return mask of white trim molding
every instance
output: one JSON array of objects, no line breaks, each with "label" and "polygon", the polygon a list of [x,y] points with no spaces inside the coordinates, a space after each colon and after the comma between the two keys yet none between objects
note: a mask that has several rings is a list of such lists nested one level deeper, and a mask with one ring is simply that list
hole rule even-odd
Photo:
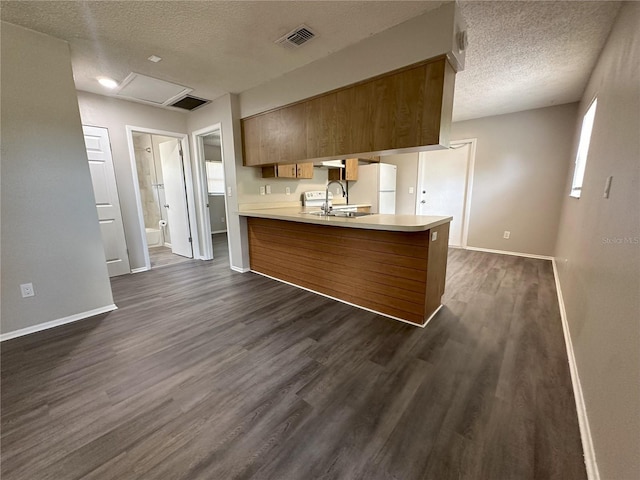
[{"label": "white trim molding", "polygon": [[54,320],[35,325],[3,334],[0,335],[0,342],[37,332],[49,329],[66,324],[72,323],[81,320],[101,314],[113,311],[119,308],[114,304],[113,304],[91,310]]},{"label": "white trim molding", "polygon": [[493,253],[505,255],[509,255],[522,257],[547,260],[553,260],[552,256],[539,255],[519,252],[515,252],[483,248],[467,246],[463,247],[467,250],[483,252],[489,253]]},{"label": "white trim molding", "polygon": [[252,270],[248,267],[243,268],[231,265],[231,267],[230,265],[231,270],[241,273],[246,273]]},{"label": "white trim molding", "polygon": [[433,319],[443,306],[442,304],[429,316],[423,324],[418,324],[384,313],[346,301],[308,288],[274,277],[254,270],[250,270],[251,272],[282,283],[331,299],[335,301],[361,309],[367,311],[416,327],[421,328],[425,328],[429,322]]},{"label": "white trim molding", "polygon": [[563,331],[565,341],[576,408],[583,449],[584,458],[587,476],[589,480],[600,480],[600,477],[592,438],[582,389],[570,333],[564,301],[555,258],[552,258],[552,263]]},{"label": "white trim molding", "polygon": [[149,268],[145,266],[143,267],[142,267],[131,269],[131,273],[134,274],[144,272],[149,270]]}]

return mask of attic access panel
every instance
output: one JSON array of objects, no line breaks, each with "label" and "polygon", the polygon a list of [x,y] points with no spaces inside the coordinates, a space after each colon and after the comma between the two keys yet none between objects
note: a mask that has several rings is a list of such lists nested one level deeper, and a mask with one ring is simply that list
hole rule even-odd
[{"label": "attic access panel", "polygon": [[166,106],[176,99],[184,96],[192,91],[191,88],[169,82],[144,75],[132,72],[125,78],[115,96],[150,104]]}]

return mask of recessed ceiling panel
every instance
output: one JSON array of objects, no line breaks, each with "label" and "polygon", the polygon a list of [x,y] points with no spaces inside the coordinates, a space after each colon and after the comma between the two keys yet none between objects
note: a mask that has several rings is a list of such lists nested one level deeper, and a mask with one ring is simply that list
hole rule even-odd
[{"label": "recessed ceiling panel", "polygon": [[137,100],[158,105],[165,105],[173,100],[190,92],[193,89],[179,85],[136,73],[130,73],[122,83],[122,85],[116,94],[116,96]]}]

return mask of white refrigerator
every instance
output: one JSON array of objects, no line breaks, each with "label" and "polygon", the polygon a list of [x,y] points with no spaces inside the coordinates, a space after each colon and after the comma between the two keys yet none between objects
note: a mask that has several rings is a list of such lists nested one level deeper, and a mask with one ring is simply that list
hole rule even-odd
[{"label": "white refrigerator", "polygon": [[396,172],[397,168],[395,165],[380,163],[373,163],[371,164],[359,166],[358,171],[358,180],[349,183],[349,204],[371,204],[371,213],[390,214],[395,214],[396,190]]}]

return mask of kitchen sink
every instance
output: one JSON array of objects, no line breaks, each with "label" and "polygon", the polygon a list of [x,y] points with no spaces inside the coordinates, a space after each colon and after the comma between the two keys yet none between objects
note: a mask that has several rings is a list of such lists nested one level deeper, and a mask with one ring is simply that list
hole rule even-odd
[{"label": "kitchen sink", "polygon": [[372,213],[366,212],[348,211],[334,210],[326,214],[322,211],[306,212],[311,215],[322,216],[329,216],[351,218],[360,217],[365,216],[372,215]]}]

